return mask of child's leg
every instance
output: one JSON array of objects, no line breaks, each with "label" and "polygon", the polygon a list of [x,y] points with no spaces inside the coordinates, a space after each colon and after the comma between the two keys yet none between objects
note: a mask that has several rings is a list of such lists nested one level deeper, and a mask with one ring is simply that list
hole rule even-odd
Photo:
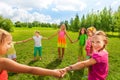
[{"label": "child's leg", "polygon": [[40,60],[42,59],[42,47],[38,47],[38,49]]},{"label": "child's leg", "polygon": [[61,58],[61,54],[60,47],[58,47],[58,58],[60,59]]},{"label": "child's leg", "polygon": [[36,60],[37,52],[37,47],[34,47],[34,60]]},{"label": "child's leg", "polygon": [[81,59],[84,60],[85,60],[84,57],[84,46],[81,46]]},{"label": "child's leg", "polygon": [[62,48],[62,59],[64,56],[65,48]]},{"label": "child's leg", "polygon": [[83,46],[79,46],[79,51],[78,58],[78,62],[82,60],[84,60],[83,48],[85,48]]}]

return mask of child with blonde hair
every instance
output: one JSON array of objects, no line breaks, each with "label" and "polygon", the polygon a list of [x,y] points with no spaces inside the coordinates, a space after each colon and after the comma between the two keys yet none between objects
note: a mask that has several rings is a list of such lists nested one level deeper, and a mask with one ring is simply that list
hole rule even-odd
[{"label": "child with blonde hair", "polygon": [[[66,31],[66,25],[64,24],[63,23],[60,27],[60,28],[56,33],[49,37],[49,39],[57,35],[58,35],[58,57],[61,61],[63,59],[66,46],[66,36],[71,42],[71,40]],[[61,52],[62,50],[62,54]]]},{"label": "child with blonde hair", "polygon": [[109,66],[108,61],[108,53],[106,49],[105,48],[108,42],[106,35],[103,31],[97,31],[92,37],[92,44],[93,50],[92,55],[90,59],[84,61],[78,62],[75,64],[71,65],[67,67],[60,71],[63,73],[63,77],[67,71],[76,70],[77,70],[87,67],[91,66],[91,68],[88,74],[88,80],[106,80],[106,78],[108,74],[108,64]]},{"label": "child with blonde hair", "polygon": [[92,55],[92,48],[91,44],[92,36],[95,34],[96,30],[94,27],[91,27],[87,28],[87,35],[88,37],[86,41],[85,49],[87,54],[86,53],[87,57],[86,55],[87,59],[91,57]]},{"label": "child with blonde hair", "polygon": [[16,51],[14,45],[14,44],[18,44],[24,42],[22,41],[16,41],[18,42],[13,41],[11,44],[11,48],[9,48],[7,52],[7,56],[8,58],[13,60],[16,61]]},{"label": "child with blonde hair", "polygon": [[46,76],[50,76],[61,77],[61,72],[57,70],[43,69],[45,68],[35,67],[31,67],[26,65],[20,64],[12,60],[7,58],[3,58],[2,55],[5,55],[7,51],[11,46],[12,38],[11,34],[4,30],[0,29],[0,80],[8,80],[8,76],[7,71],[19,73],[25,73],[37,75]]}]

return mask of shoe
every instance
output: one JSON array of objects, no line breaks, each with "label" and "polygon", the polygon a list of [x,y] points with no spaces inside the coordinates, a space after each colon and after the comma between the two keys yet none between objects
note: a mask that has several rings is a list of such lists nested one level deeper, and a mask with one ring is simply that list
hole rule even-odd
[{"label": "shoe", "polygon": [[42,58],[39,59],[42,60]]}]

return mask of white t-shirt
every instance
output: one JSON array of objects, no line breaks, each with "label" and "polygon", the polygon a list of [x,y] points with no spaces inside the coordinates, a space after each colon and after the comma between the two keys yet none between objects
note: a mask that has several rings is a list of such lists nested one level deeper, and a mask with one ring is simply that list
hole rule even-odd
[{"label": "white t-shirt", "polygon": [[37,36],[33,36],[34,41],[35,45],[33,46],[38,47],[42,46],[41,42],[42,38],[42,36],[38,36],[37,38]]}]

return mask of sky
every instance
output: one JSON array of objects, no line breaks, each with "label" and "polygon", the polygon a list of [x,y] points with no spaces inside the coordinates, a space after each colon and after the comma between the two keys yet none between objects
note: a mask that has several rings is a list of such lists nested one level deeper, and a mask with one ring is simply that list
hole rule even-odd
[{"label": "sky", "polygon": [[19,21],[24,22],[29,22],[38,21],[48,23],[58,23],[58,24],[62,21],[68,20],[69,22],[70,20],[70,19],[75,17],[76,14],[78,14],[80,18],[84,13],[85,15],[87,14],[91,12],[91,11],[95,11],[99,10],[100,11],[105,7],[109,8],[110,7],[112,8],[113,12],[117,10],[120,5],[120,0],[0,0],[0,15],[1,15],[6,18],[10,18],[13,22]]}]

